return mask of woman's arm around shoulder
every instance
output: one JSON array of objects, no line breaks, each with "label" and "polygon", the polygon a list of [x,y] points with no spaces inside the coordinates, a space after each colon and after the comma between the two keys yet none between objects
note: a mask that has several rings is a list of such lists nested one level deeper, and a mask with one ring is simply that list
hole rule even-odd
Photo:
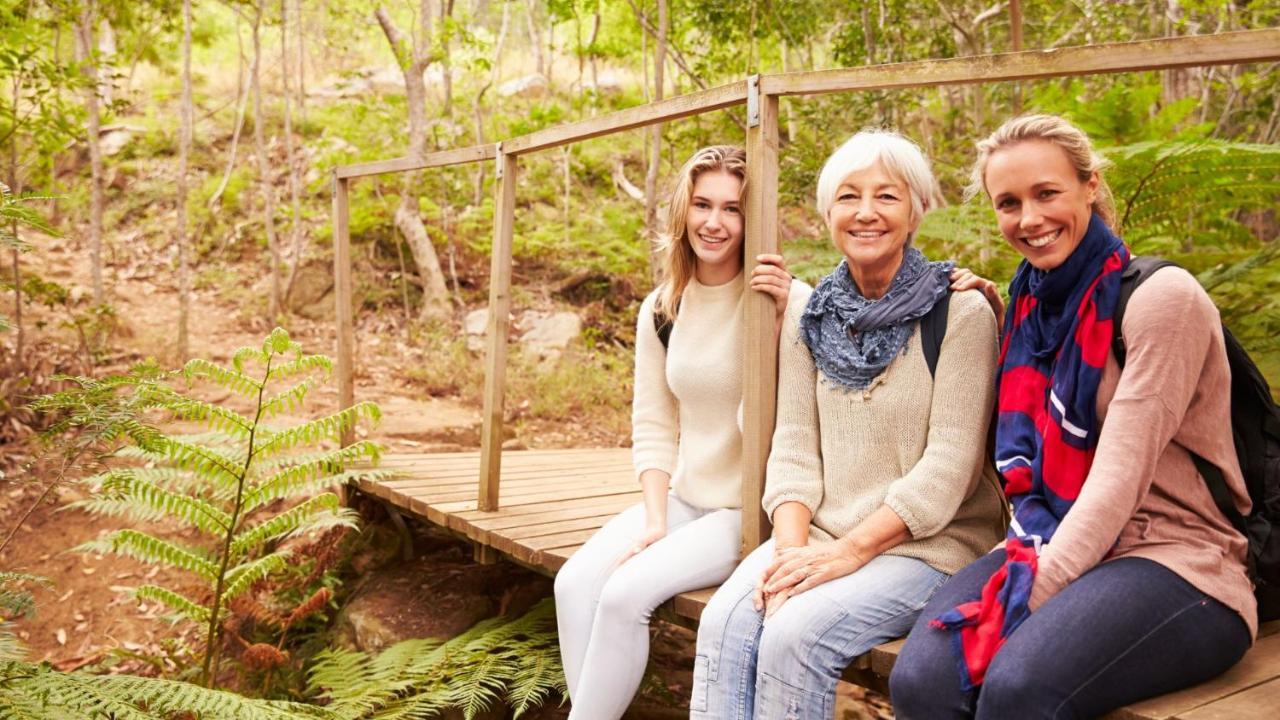
[{"label": "woman's arm around shoulder", "polygon": [[885,502],[902,519],[915,539],[932,536],[946,528],[963,502],[973,491],[986,451],[986,435],[994,399],[993,381],[998,352],[995,316],[986,298],[977,290],[953,292],[949,306],[947,331],[940,350],[934,378],[927,443],[924,453],[911,470],[890,485]]}]

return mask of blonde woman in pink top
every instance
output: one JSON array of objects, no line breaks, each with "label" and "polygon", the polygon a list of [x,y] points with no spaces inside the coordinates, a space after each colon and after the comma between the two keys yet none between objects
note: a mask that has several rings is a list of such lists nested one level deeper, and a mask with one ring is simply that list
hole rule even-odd
[{"label": "blonde woman in pink top", "polygon": [[1230,418],[1230,377],[1218,311],[1194,278],[1179,267],[1161,268],[1133,292],[1121,321],[1127,357],[1123,370],[1110,350],[1121,275],[1132,257],[1113,229],[1113,208],[1098,158],[1085,133],[1058,116],[1034,115],[1011,119],[979,145],[973,185],[990,196],[1003,236],[1025,259],[1012,282],[997,374],[999,411],[994,456],[1015,515],[1006,544],[957,573],[932,599],[913,628],[889,681],[898,718],[1093,718],[1130,703],[1200,683],[1225,671],[1240,659],[1256,636],[1257,608],[1245,567],[1246,542],[1217,508],[1192,453],[1219,468],[1241,514],[1251,506],[1235,455]]}]

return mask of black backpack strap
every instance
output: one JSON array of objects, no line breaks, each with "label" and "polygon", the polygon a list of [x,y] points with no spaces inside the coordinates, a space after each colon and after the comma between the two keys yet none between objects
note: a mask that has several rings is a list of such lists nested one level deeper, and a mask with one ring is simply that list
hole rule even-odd
[{"label": "black backpack strap", "polygon": [[1112,350],[1120,367],[1124,367],[1127,353],[1122,333],[1122,323],[1124,314],[1133,292],[1147,279],[1158,270],[1167,266],[1178,266],[1174,262],[1154,256],[1140,256],[1132,258],[1122,277],[1118,302],[1113,315],[1113,327]]},{"label": "black backpack strap", "polygon": [[[655,306],[653,316],[655,331],[664,349],[669,349],[670,336],[674,325],[674,319],[662,314]],[[676,307],[678,313],[680,304],[678,300]]]},{"label": "black backpack strap", "polygon": [[946,335],[951,292],[949,289],[921,319],[921,345],[931,376],[936,375],[936,369],[942,343]]},{"label": "black backpack strap", "polygon": [[[1123,316],[1133,293],[1144,281],[1161,268],[1178,264],[1159,257],[1141,256],[1132,259],[1122,276],[1119,300],[1113,316],[1113,327],[1112,350],[1121,369],[1126,363],[1127,352],[1122,333]],[[1199,473],[1205,481],[1217,507],[1235,528],[1248,538],[1245,520],[1238,510],[1221,469],[1196,453],[1188,451]]]}]

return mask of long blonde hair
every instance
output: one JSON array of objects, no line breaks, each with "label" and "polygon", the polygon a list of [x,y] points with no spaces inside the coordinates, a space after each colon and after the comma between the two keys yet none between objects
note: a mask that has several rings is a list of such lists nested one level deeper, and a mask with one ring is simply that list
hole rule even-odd
[{"label": "long blonde hair", "polygon": [[977,155],[965,195],[968,200],[986,189],[984,175],[989,158],[997,151],[1026,141],[1041,140],[1050,142],[1064,151],[1081,182],[1086,182],[1097,172],[1099,183],[1092,208],[1108,226],[1117,231],[1114,201],[1109,187],[1102,176],[1102,171],[1111,164],[1096,153],[1088,136],[1085,132],[1060,116],[1045,114],[1031,114],[1017,117],[1007,121],[985,139],[977,143]]},{"label": "long blonde hair", "polygon": [[745,193],[747,172],[745,152],[739,147],[728,145],[718,145],[703,148],[695,152],[683,165],[677,177],[672,193],[669,209],[666,232],[661,235],[663,286],[658,296],[655,310],[659,315],[673,319],[677,316],[680,298],[696,271],[696,256],[688,238],[687,217],[695,183],[698,177],[706,172],[721,171],[734,175],[742,181],[742,192]]}]

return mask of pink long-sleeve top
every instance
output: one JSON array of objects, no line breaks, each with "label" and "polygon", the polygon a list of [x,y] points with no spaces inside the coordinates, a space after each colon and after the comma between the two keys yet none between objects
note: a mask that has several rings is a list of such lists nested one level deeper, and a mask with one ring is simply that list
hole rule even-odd
[{"label": "pink long-sleeve top", "polygon": [[1122,557],[1141,557],[1157,562],[1239,614],[1254,637],[1257,631],[1256,601],[1245,569],[1246,543],[1217,508],[1188,451],[1194,452],[1222,469],[1238,510],[1247,514],[1250,502],[1235,452],[1230,424],[1230,376],[1218,311],[1196,280],[1183,269],[1170,267],[1159,270],[1134,291],[1122,322],[1128,358],[1123,373],[1113,355],[1107,360],[1096,401],[1102,429],[1091,470],[1078,497],[1042,554],[1031,600],[1033,610],[1098,563]]}]

